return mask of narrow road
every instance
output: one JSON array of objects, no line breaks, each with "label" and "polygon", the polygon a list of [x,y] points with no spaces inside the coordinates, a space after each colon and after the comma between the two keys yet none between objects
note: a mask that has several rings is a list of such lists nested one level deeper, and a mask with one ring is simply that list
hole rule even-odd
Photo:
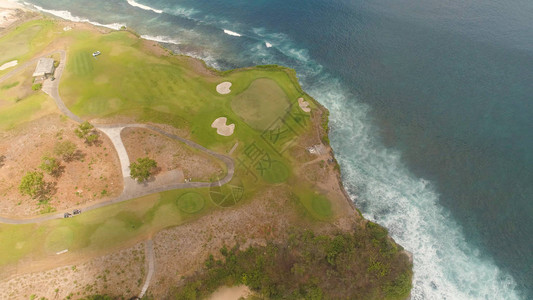
[{"label": "narrow road", "polygon": [[[235,169],[235,164],[231,157],[217,153],[191,141],[165,131],[155,126],[144,124],[94,124],[94,126],[109,137],[118,155],[124,180],[124,188],[122,193],[117,198],[91,205],[83,208],[83,211],[88,211],[151,194],[177,189],[196,188],[201,188],[224,185],[230,181],[233,177]],[[147,184],[143,184],[142,190],[137,187],[141,184],[131,178],[129,169],[130,161],[120,135],[122,129],[127,127],[140,128],[145,128],[159,133],[170,138],[184,143],[192,147],[208,154],[224,162],[227,168],[227,173],[225,177],[215,182],[201,182],[171,183],[160,186]],[[61,57],[61,61],[55,72],[55,81],[47,80],[43,83],[43,91],[53,98],[59,110],[69,118],[79,123],[85,122],[81,118],[72,113],[66,106],[59,95],[59,82],[66,64],[66,53],[63,49],[46,54],[46,56],[56,53],[60,53]],[[42,222],[50,220],[63,218],[65,212],[69,212],[73,209],[43,216],[21,219],[8,218],[0,216],[0,223],[13,224],[29,224]],[[21,66],[1,77],[0,82],[10,77],[20,69],[38,60],[38,58],[27,62]]]},{"label": "narrow road", "polygon": [[54,74],[55,78],[53,81],[49,79],[44,81],[42,89],[44,92],[53,98],[59,110],[68,117],[73,120],[79,123],[83,123],[83,120],[71,112],[66,106],[62,100],[59,94],[59,83],[66,64],[66,58],[67,58],[65,50],[60,50],[52,53],[60,53],[60,64],[56,69]]},{"label": "narrow road", "polygon": [[147,259],[148,265],[148,272],[144,283],[138,298],[142,298],[145,294],[150,284],[155,268],[154,254],[153,247],[153,241],[150,239],[145,242],[145,258]]}]

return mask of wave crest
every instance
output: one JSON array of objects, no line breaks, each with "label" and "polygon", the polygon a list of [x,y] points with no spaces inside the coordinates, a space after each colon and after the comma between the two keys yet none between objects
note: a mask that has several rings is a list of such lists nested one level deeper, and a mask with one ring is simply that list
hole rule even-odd
[{"label": "wave crest", "polygon": [[55,10],[45,9],[39,6],[35,5],[33,5],[37,10],[68,20],[75,22],[81,22],[93,24],[93,25],[103,27],[109,28],[115,30],[120,30],[121,28],[126,26],[126,24],[120,23],[103,24],[98,22],[92,21],[88,19],[75,16],[73,16],[71,12],[63,10]]},{"label": "wave crest", "polygon": [[236,32],[225,29],[223,29],[224,33],[225,33],[232,36],[241,37],[242,35]]},{"label": "wave crest", "polygon": [[156,13],[161,14],[163,13],[163,10],[153,8],[149,6],[135,2],[134,0],[127,0],[128,4],[134,7],[140,8],[141,9],[149,11],[152,11]]}]

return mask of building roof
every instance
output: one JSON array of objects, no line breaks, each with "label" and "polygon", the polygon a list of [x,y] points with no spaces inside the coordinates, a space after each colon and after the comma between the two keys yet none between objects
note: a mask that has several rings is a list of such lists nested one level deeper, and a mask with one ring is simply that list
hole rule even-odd
[{"label": "building roof", "polygon": [[54,60],[51,58],[40,58],[37,65],[32,77],[43,76],[47,74],[52,74],[54,69]]}]

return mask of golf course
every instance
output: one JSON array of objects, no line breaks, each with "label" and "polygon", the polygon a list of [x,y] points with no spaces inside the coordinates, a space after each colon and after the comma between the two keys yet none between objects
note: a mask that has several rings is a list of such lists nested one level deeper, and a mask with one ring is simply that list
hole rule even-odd
[{"label": "golf course", "polygon": [[[172,287],[189,285],[188,278],[203,268],[203,262],[223,244],[264,245],[273,242],[283,243],[289,239],[289,229],[309,230],[330,236],[365,231],[367,224],[347,197],[340,181],[340,171],[328,143],[327,110],[303,91],[293,70],[277,65],[260,66],[219,72],[191,57],[173,54],[154,42],[141,39],[135,32],[125,29],[117,31],[43,17],[20,24],[0,36],[0,65],[17,59],[19,65],[0,71],[0,130],[9,142],[25,138],[26,143],[4,142],[0,146],[2,181],[0,187],[5,199],[0,217],[15,224],[0,224],[0,289],[21,275],[89,262],[99,257],[134,247],[146,241],[154,242],[155,278],[147,277],[148,295],[157,299]],[[372,297],[403,298],[410,285],[411,267],[406,253],[383,233],[370,230],[353,238],[360,244],[363,263],[357,269],[371,274]],[[55,175],[44,174],[44,180],[55,184],[40,199],[19,193],[22,173],[39,171],[38,159],[55,155],[63,169]],[[179,231],[190,227],[206,236],[190,254],[194,258],[190,265],[169,269],[170,250],[187,246],[173,246],[179,239],[164,240],[164,235]],[[147,180],[134,180],[129,168],[134,162],[133,156],[156,159]],[[55,72],[45,78],[32,76],[38,59],[43,57],[55,59]],[[56,145],[66,141],[76,145],[78,156],[62,160]],[[98,142],[80,139],[80,129],[84,125],[85,121]],[[113,287],[102,284],[95,292],[118,296]],[[73,289],[59,291],[65,296],[78,291],[79,298],[89,295]],[[328,151],[314,153],[308,149],[318,144]],[[45,290],[36,287],[35,295],[51,296]],[[308,112],[301,108],[297,100],[309,102]],[[0,296],[15,295],[20,298],[15,287]],[[226,237],[240,230],[246,232],[233,239]],[[82,214],[62,216],[79,208]],[[14,153],[22,153],[31,158],[15,158]],[[178,260],[185,254],[177,252],[171,256]],[[171,273],[181,275],[172,280],[165,276]],[[226,225],[223,220],[226,216],[232,216]],[[249,217],[262,212],[258,218]],[[210,180],[194,181],[201,177]]]}]

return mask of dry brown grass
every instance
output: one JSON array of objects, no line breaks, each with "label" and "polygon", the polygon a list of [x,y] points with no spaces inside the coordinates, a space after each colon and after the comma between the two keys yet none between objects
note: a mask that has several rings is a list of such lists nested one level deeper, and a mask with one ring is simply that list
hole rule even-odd
[{"label": "dry brown grass", "polygon": [[144,247],[141,243],[130,248],[78,264],[59,267],[43,272],[33,273],[22,275],[9,280],[0,282],[0,299],[29,299],[31,295],[37,295],[36,299],[43,297],[50,299],[64,299],[71,294],[73,299],[78,299],[84,296],[96,294],[105,294],[119,296],[123,296],[128,299],[139,294],[145,278],[146,268]]},{"label": "dry brown grass", "polygon": [[[26,196],[21,196],[18,187],[22,178],[26,172],[36,170],[40,171],[41,158],[45,155],[54,155],[53,150],[56,143],[63,141],[70,141],[74,143],[79,151],[77,156],[74,160],[67,162],[61,160],[62,172],[58,178],[45,173],[45,182],[55,182],[55,190],[49,203],[53,208],[60,210],[83,206],[118,196],[122,192],[123,184],[117,155],[111,143],[104,134],[100,134],[101,146],[90,146],[86,144],[72,133],[78,124],[57,115],[50,115],[34,121],[29,122],[13,130],[0,133],[0,154],[5,156],[0,175],[0,214],[12,217],[34,215],[39,213],[38,201]],[[102,194],[103,190],[107,191]]]},{"label": "dry brown grass", "polygon": [[185,178],[192,178],[192,181],[209,181],[217,176],[223,176],[224,170],[221,163],[212,158],[207,155],[195,150],[180,142],[173,140],[151,130],[142,128],[125,128],[120,135],[127,150],[130,161],[134,161],[139,158],[144,157],[150,157],[156,161],[162,172],[178,169],[183,172]]}]

